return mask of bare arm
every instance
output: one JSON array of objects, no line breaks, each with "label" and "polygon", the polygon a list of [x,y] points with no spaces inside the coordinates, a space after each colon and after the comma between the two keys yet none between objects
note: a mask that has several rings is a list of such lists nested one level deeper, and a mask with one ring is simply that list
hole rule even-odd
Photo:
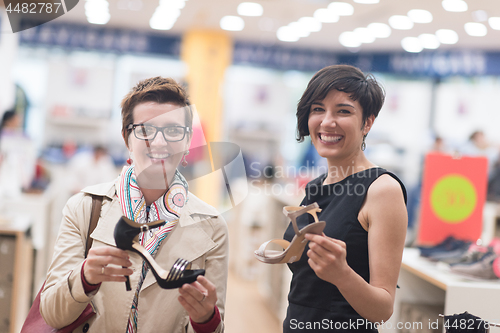
[{"label": "bare arm", "polygon": [[369,284],[346,264],[346,247],[344,242],[324,236],[312,235],[305,236],[311,241],[308,253],[310,266],[320,278],[337,286],[339,290],[352,307],[363,317],[372,322],[379,322],[388,320],[392,314],[397,281],[399,273],[404,245],[407,221],[407,214],[403,196],[399,183],[389,175],[382,175],[369,188],[366,199],[360,214],[360,220],[365,218],[369,225],[368,240],[370,279]]}]

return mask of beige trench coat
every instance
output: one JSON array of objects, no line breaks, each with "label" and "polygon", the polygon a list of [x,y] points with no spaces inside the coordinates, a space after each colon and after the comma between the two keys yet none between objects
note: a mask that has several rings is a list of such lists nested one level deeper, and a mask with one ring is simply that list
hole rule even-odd
[{"label": "beige trench coat", "polygon": [[[91,235],[93,242],[92,247],[105,246],[116,246],[113,235],[115,225],[122,215],[121,207],[115,193],[114,183],[106,183],[87,188],[70,199],[63,210],[63,219],[54,251],[54,255],[48,273],[45,287],[41,295],[40,311],[47,324],[57,328],[64,327],[77,319],[90,301],[97,314],[73,332],[118,333],[125,333],[127,325],[134,293],[137,287],[143,259],[136,253],[128,251],[134,272],[130,277],[132,291],[126,291],[125,283],[111,282],[104,282],[97,291],[90,295],[85,294],[81,279],[81,269],[84,258],[84,249],[90,221],[91,197],[86,193],[104,196],[100,219],[96,228]],[[161,245],[156,256],[157,263],[168,271],[178,257],[192,261],[192,269],[205,269],[207,278],[216,285],[218,299],[217,304],[223,319],[226,291],[228,264],[228,249],[227,226],[224,220],[215,209],[189,193],[189,200],[183,209],[178,223]],[[159,287],[152,273],[148,272],[140,292],[138,308],[138,333],[161,332],[194,332],[186,312],[178,301],[178,289],[166,290]],[[224,332],[223,321],[214,332]]]}]

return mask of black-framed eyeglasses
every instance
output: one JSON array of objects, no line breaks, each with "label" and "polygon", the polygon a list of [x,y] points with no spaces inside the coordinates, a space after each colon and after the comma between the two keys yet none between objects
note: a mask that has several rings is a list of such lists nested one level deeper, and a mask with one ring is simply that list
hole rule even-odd
[{"label": "black-framed eyeglasses", "polygon": [[182,141],[185,137],[187,133],[191,131],[189,127],[177,125],[171,125],[163,127],[158,127],[153,125],[145,124],[129,124],[127,128],[128,129],[133,131],[136,138],[142,140],[148,140],[153,141],[156,137],[157,133],[161,131],[165,141],[172,142]]}]

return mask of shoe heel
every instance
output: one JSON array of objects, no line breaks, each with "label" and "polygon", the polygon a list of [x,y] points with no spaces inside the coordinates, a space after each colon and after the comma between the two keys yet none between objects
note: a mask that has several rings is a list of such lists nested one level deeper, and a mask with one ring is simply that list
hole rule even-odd
[{"label": "shoe heel", "polygon": [[[164,289],[169,289],[178,288],[187,283],[191,283],[196,280],[198,275],[205,275],[205,269],[191,270],[191,263],[183,259],[178,259],[169,272],[166,271],[159,266],[149,252],[143,246],[139,244],[138,237],[139,233],[165,224],[166,222],[162,220],[144,224],[138,224],[123,216],[118,222],[115,227],[114,234],[115,242],[118,248],[131,251],[138,253],[149,266],[159,286]],[[130,280],[127,275],[126,286],[127,291],[131,291]]]}]

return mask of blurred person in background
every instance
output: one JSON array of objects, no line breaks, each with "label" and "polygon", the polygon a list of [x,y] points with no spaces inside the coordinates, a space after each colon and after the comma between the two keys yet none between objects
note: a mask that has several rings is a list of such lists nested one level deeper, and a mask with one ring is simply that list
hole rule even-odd
[{"label": "blurred person in background", "polygon": [[491,144],[487,139],[483,131],[479,130],[475,130],[470,136],[467,142],[461,150],[462,155],[475,157],[482,156],[488,158],[488,173],[491,177],[494,164],[498,161],[499,152],[499,147]]},{"label": "blurred person in background", "polygon": [[[228,268],[227,225],[217,211],[188,191],[188,184],[178,169],[179,164],[186,166],[185,156],[191,142],[193,113],[186,92],[172,79],[157,77],[139,82],[122,100],[122,134],[130,157],[120,176],[114,181],[86,188],[71,198],[64,209],[62,222],[44,289],[41,294],[40,311],[47,324],[56,328],[61,328],[73,322],[91,302],[96,314],[78,329],[79,333],[86,324],[88,332],[102,333],[125,332],[224,332],[223,318]],[[198,276],[196,281],[176,289],[162,289],[150,268],[138,253],[117,249],[113,231],[122,215],[147,228],[138,235],[138,242],[147,250],[161,268],[168,271],[179,257],[191,261],[192,269],[205,269],[205,276]],[[91,195],[105,196],[99,222],[91,236],[94,242],[85,260],[84,253],[91,209]],[[166,225],[154,228],[143,224],[165,219]],[[127,276],[132,290],[126,291]]]},{"label": "blurred person in background", "polygon": [[91,152],[86,150],[75,154],[68,163],[68,181],[71,194],[74,194],[80,191],[85,187],[105,182],[115,178],[117,174],[113,161],[106,148],[100,145],[96,145]]},{"label": "blurred person in background", "polygon": [[[383,90],[371,75],[366,75],[356,68],[348,65],[334,65],[322,69],[314,75],[298,103],[297,116],[298,142],[303,141],[304,137],[309,136],[319,155],[327,160],[328,172],[308,183],[306,187],[306,195],[300,205],[308,205],[317,202],[322,211],[318,215],[319,221],[326,221],[326,226],[322,235],[305,234],[309,243],[299,260],[288,265],[293,274],[288,298],[289,304],[283,327],[285,333],[295,331],[306,323],[328,323],[328,331],[349,331],[378,332],[372,323],[387,321],[392,314],[398,277],[401,263],[407,226],[406,193],[404,186],[394,174],[373,164],[364,156],[365,140],[383,104],[385,96]],[[314,221],[311,215],[305,214],[296,218],[299,230]],[[291,224],[283,237],[290,242],[295,234]]]},{"label": "blurred person in background", "polygon": [[3,114],[0,126],[0,196],[13,197],[19,197],[23,190],[29,190],[35,174],[36,156],[35,148],[31,140],[24,134],[22,126],[22,117],[13,110],[8,110]]}]

